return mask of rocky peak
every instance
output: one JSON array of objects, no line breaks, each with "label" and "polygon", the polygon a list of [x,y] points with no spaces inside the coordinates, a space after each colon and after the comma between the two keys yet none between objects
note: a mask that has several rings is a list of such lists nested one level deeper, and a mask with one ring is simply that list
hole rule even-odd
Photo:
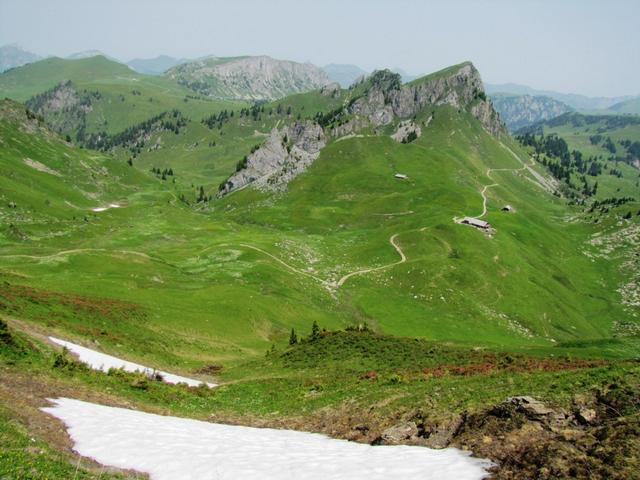
[{"label": "rocky peak", "polygon": [[248,57],[224,58],[211,57],[181,64],[167,71],[166,75],[171,78],[201,94],[219,98],[250,100],[273,100],[293,94],[317,89],[330,83],[325,71],[311,64],[276,59],[266,56],[252,56]]},{"label": "rocky peak", "polygon": [[472,63],[466,62],[418,79],[401,86],[400,76],[387,70],[376,72],[367,80],[370,85],[363,96],[354,101],[350,107],[350,113],[368,116],[373,125],[388,124],[396,117],[403,119],[411,117],[426,107],[447,104],[459,109],[466,109],[479,120],[490,133],[499,135],[505,132],[504,126],[485,94],[482,81],[479,73]]}]

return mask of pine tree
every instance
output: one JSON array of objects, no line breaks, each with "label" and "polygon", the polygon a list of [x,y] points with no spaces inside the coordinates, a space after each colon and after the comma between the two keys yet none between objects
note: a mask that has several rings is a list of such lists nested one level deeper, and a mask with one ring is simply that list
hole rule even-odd
[{"label": "pine tree", "polygon": [[312,341],[313,341],[319,338],[320,334],[320,329],[318,324],[317,321],[314,321],[312,325],[311,337],[310,337]]},{"label": "pine tree", "polygon": [[289,345],[294,345],[298,343],[298,341],[296,333],[294,329],[292,327],[289,341]]}]

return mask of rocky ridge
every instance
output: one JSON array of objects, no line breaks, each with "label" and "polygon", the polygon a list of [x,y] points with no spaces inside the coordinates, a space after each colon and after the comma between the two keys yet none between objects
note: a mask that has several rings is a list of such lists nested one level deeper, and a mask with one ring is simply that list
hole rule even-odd
[{"label": "rocky ridge", "polygon": [[[283,191],[288,183],[301,173],[318,157],[328,138],[335,140],[349,136],[367,127],[378,128],[403,119],[392,137],[399,142],[407,143],[421,136],[422,128],[411,119],[422,110],[430,106],[449,105],[459,109],[465,109],[478,119],[489,133],[498,136],[506,133],[504,125],[484,93],[483,86],[479,73],[469,61],[404,85],[399,75],[388,70],[378,71],[351,88],[354,98],[338,110],[317,116],[314,120],[299,121],[292,125],[273,130],[264,143],[258,147],[238,165],[237,171],[226,181],[221,184],[218,195],[222,196],[253,183],[262,190]],[[322,95],[331,95],[338,90],[338,85],[328,85],[321,90]],[[431,117],[422,124],[427,128]]]},{"label": "rocky ridge", "polygon": [[222,58],[212,57],[185,63],[169,69],[165,75],[200,94],[218,98],[245,100],[273,100],[293,94],[314,90],[331,83],[325,72],[312,64],[274,59],[267,56],[256,56],[254,57]]}]

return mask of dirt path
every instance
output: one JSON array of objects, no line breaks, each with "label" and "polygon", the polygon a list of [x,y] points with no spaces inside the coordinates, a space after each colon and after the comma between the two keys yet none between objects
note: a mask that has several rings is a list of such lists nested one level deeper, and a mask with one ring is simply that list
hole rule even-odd
[{"label": "dirt path", "polygon": [[239,244],[240,246],[254,250],[259,252],[267,256],[285,267],[290,270],[296,273],[307,276],[319,282],[325,286],[330,287],[332,282],[328,282],[310,273],[292,266],[288,264],[279,258],[260,248],[251,245],[245,244]]},{"label": "dirt path", "polygon": [[0,258],[25,258],[37,260],[42,260],[51,259],[62,256],[74,254],[99,252],[102,253],[115,253],[139,256],[149,260],[153,260],[150,256],[142,252],[127,250],[110,250],[99,248],[84,248],[82,249],[78,249],[66,250],[54,253],[54,254],[38,256],[34,255],[20,254],[0,255]]},{"label": "dirt path", "polygon": [[239,244],[239,246],[257,251],[275,261],[283,266],[287,269],[295,273],[309,277],[317,281],[330,290],[335,290],[343,286],[346,281],[355,276],[369,273],[386,269],[407,262],[407,257],[397,242],[397,238],[401,233],[396,233],[390,237],[389,242],[394,248],[400,256],[400,260],[385,265],[357,270],[346,274],[337,281],[328,281],[308,272],[295,267],[287,263],[281,259],[262,249],[248,244]]},{"label": "dirt path", "polygon": [[[486,173],[486,176],[493,181],[492,175],[491,177],[492,172],[500,171],[515,172],[526,171],[532,175],[533,179],[526,177],[541,188],[549,192],[553,192],[556,188],[551,181],[547,179],[532,168],[530,166],[536,164],[532,157],[530,160],[530,165],[521,160],[519,156],[508,147],[501,142],[500,145],[508,151],[518,162],[522,164],[522,167],[518,168],[489,168]],[[487,213],[487,189],[501,185],[497,183],[493,183],[484,186],[480,192],[483,202],[483,208],[481,214],[473,218],[483,218]]]},{"label": "dirt path", "polygon": [[369,268],[356,271],[350,273],[340,278],[336,284],[338,288],[344,284],[351,277],[385,269],[404,263],[408,260],[406,256],[400,247],[396,242],[399,232],[390,237],[389,241],[390,243],[398,253],[401,257],[399,261],[382,266]]}]

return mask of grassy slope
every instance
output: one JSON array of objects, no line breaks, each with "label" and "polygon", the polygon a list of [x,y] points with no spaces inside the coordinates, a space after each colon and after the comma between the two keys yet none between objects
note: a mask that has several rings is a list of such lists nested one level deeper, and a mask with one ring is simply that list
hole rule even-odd
[{"label": "grassy slope", "polygon": [[24,101],[55,86],[62,81],[71,80],[78,90],[98,91],[101,95],[101,99],[92,101],[92,109],[87,115],[87,133],[102,131],[114,134],[164,111],[178,109],[190,118],[199,121],[206,116],[224,109],[242,108],[244,103],[214,100],[195,96],[193,92],[164,77],[139,74],[126,66],[109,60],[102,56],[97,56],[78,60],[51,58],[15,69],[0,75],[0,97],[7,97],[20,101]]},{"label": "grassy slope", "polygon": [[[159,143],[162,148],[144,151],[136,161],[136,165],[146,169],[157,167],[162,169],[171,167],[174,171],[178,172],[176,189],[176,193],[184,193],[188,199],[193,200],[197,191],[189,185],[204,185],[208,194],[215,195],[219,184],[226,179],[244,155],[248,154],[251,148],[263,142],[266,135],[278,124],[290,123],[296,120],[299,114],[301,118],[313,116],[317,112],[327,112],[341,105],[349,93],[342,91],[335,97],[323,95],[316,91],[292,96],[263,105],[264,111],[256,120],[250,117],[240,117],[238,107],[234,112],[234,117],[220,128],[216,126],[211,129],[199,122],[191,122],[183,133],[177,136],[170,132],[154,135],[150,143]],[[282,108],[282,114],[277,113],[278,106]],[[291,115],[285,114],[291,107]]]}]

